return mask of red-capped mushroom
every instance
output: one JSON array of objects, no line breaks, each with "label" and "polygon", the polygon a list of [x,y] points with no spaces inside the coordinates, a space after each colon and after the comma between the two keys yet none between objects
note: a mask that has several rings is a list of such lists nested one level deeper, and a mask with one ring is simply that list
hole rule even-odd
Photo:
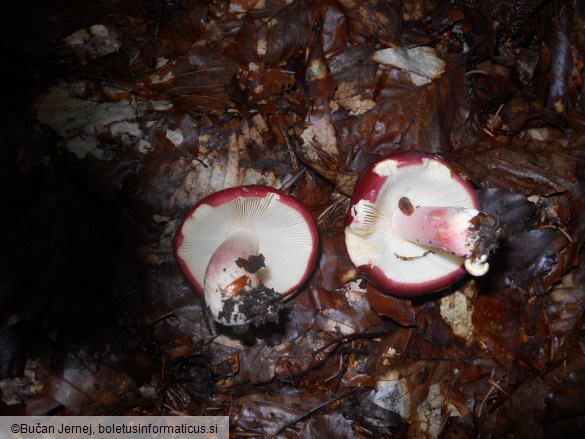
[{"label": "red-capped mushroom", "polygon": [[242,325],[251,322],[258,325],[268,321],[277,321],[283,298],[295,292],[308,278],[314,265],[318,249],[318,230],[310,211],[298,200],[275,189],[265,186],[252,185],[222,190],[203,198],[190,210],[181,224],[174,239],[174,251],[175,257],[185,277],[194,289],[203,295],[214,319],[218,322],[229,326]]},{"label": "red-capped mushroom", "polygon": [[448,287],[462,277],[466,270],[472,275],[481,276],[489,270],[488,256],[497,247],[500,231],[499,223],[495,218],[479,211],[479,204],[472,186],[458,174],[445,162],[433,156],[417,152],[397,152],[375,163],[367,169],[357,182],[347,215],[345,233],[347,250],[352,261],[368,281],[380,290],[396,295],[406,297],[425,294]]}]

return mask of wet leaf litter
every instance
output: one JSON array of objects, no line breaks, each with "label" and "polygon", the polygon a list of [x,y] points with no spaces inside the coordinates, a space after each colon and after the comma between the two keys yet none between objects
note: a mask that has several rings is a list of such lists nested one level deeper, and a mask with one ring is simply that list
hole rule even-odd
[{"label": "wet leaf litter", "polygon": [[[32,38],[9,49],[14,58],[31,60],[8,70],[13,90],[4,91],[2,198],[11,213],[0,220],[8,233],[2,250],[0,400],[2,412],[36,414],[227,414],[235,437],[505,437],[579,437],[583,413],[583,316],[585,296],[582,256],[585,235],[583,77],[583,5],[572,2],[486,2],[290,2],[278,1],[93,3],[90,11],[67,1],[41,6],[51,20],[23,12],[19,21]],[[473,185],[482,211],[499,219],[502,236],[483,277],[466,276],[444,290],[410,300],[376,290],[354,266],[345,247],[344,220],[357,177],[372,164],[396,151],[416,151],[437,155]],[[204,301],[186,281],[173,258],[172,241],[186,212],[199,200],[226,187],[264,185],[283,190],[307,206],[319,225],[320,249],[315,269],[297,293],[280,304],[252,300],[257,309],[279,308],[267,321],[236,331],[212,321]],[[263,268],[259,257],[239,261],[250,274]]]}]

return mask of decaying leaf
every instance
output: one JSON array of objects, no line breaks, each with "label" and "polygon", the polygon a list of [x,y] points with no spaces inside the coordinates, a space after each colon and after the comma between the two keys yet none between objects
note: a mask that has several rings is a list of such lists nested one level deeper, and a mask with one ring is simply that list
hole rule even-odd
[{"label": "decaying leaf", "polygon": [[445,72],[445,63],[437,54],[435,50],[429,47],[420,46],[415,48],[405,49],[400,47],[385,49],[375,52],[373,56],[374,61],[383,65],[395,67],[408,73],[413,84],[417,86],[421,86],[429,83]]},{"label": "decaying leaf", "polygon": [[[6,43],[24,31],[31,37],[5,49],[7,59],[28,61],[7,64],[3,107],[0,192],[5,213],[0,219],[6,238],[0,250],[0,408],[5,413],[44,414],[142,413],[149,414],[228,415],[235,436],[296,437],[550,437],[579,428],[583,418],[584,323],[585,159],[583,91],[583,6],[573,2],[458,2],[309,0],[237,0],[225,2],[146,0],[82,4],[66,1],[34,6],[47,14],[27,13],[7,27]],[[476,187],[482,210],[499,217],[502,224],[501,242],[485,277],[466,277],[449,289],[409,301],[375,290],[349,261],[344,238],[346,208],[358,175],[374,161],[398,149],[439,154]],[[320,228],[319,259],[310,280],[285,302],[278,320],[240,333],[213,322],[202,297],[190,289],[173,259],[173,236],[185,213],[202,197],[226,187],[259,183],[281,189],[308,205]]]}]

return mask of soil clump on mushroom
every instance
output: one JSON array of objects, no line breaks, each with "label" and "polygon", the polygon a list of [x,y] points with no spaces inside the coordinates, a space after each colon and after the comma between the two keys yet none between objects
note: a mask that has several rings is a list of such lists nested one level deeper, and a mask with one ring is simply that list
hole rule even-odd
[{"label": "soil clump on mushroom", "polygon": [[478,255],[485,255],[494,253],[500,243],[500,238],[502,230],[501,222],[497,216],[483,212],[479,212],[470,222],[469,232],[471,239],[475,241],[475,250],[471,257],[474,258]]},{"label": "soil clump on mushroom", "polygon": [[259,270],[266,267],[265,262],[265,257],[261,254],[257,255],[250,255],[247,259],[243,258],[236,259],[236,265],[241,268],[243,268],[250,273],[254,274]]},{"label": "soil clump on mushroom", "polygon": [[257,326],[270,322],[278,324],[279,314],[283,307],[283,296],[273,289],[262,284],[255,288],[250,290],[243,290],[235,296],[225,299],[223,309],[219,314],[220,319],[225,318],[229,324],[231,317],[236,308],[238,313],[246,318],[244,319],[250,322]]},{"label": "soil clump on mushroom", "polygon": [[[256,326],[260,326],[268,322],[278,323],[279,315],[284,303],[283,296],[272,288],[262,284],[250,290],[243,289],[237,294],[224,300],[224,310],[219,314],[219,318],[225,318],[229,324],[232,314],[236,309],[248,321]],[[236,265],[252,274],[256,273],[262,268],[266,268],[264,255],[260,254],[258,255],[251,255],[247,258],[240,258],[236,260]],[[249,327],[248,323],[241,325],[243,329]]]}]

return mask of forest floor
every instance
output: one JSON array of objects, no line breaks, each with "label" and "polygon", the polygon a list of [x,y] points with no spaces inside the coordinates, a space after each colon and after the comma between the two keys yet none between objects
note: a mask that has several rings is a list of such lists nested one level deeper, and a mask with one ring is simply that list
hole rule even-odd
[{"label": "forest floor", "polygon": [[[4,17],[0,152],[3,243],[0,250],[0,411],[9,414],[146,414],[229,415],[232,437],[403,438],[576,438],[585,436],[585,266],[582,262],[585,233],[585,129],[584,96],[585,10],[582,4],[562,0],[526,1],[254,0],[210,1],[125,0],[82,2],[62,1],[15,4],[17,15]],[[357,176],[375,161],[397,150],[413,150],[438,155],[474,184],[482,209],[500,217],[504,231],[487,276],[467,277],[443,291],[406,301],[378,291],[354,268],[344,246],[345,215]],[[321,245],[317,266],[308,284],[287,302],[279,322],[236,333],[212,322],[203,301],[186,283],[172,255],[172,239],[186,211],[201,198],[223,188],[248,184],[270,185],[293,195],[309,207],[319,226]]]}]

